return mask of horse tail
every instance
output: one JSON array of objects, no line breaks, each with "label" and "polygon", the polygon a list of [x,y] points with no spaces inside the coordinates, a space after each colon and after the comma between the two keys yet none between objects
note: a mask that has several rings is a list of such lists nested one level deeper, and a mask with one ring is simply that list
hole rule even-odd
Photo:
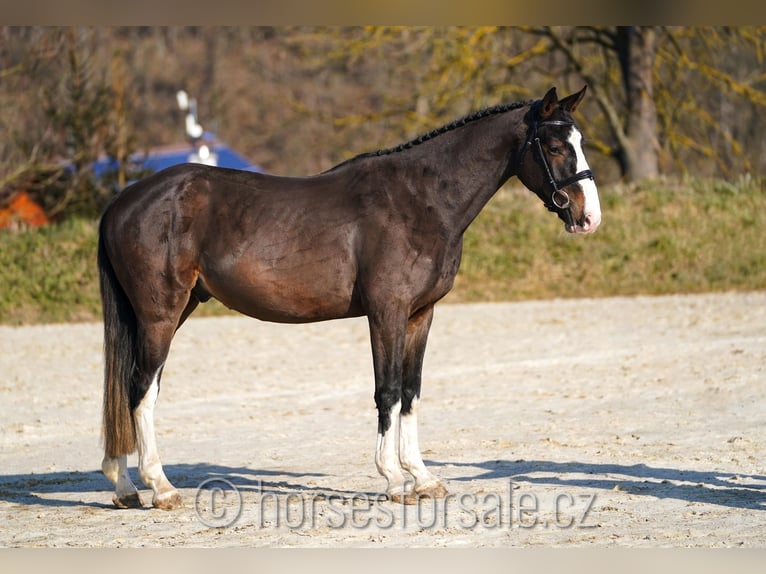
[{"label": "horse tail", "polygon": [[137,336],[136,317],[130,302],[118,280],[106,250],[105,239],[105,216],[101,221],[99,229],[98,254],[98,264],[104,324],[104,359],[105,363],[103,405],[103,421],[102,432],[106,456],[114,458],[134,452],[136,448],[136,430],[130,406],[130,387],[136,363]]}]

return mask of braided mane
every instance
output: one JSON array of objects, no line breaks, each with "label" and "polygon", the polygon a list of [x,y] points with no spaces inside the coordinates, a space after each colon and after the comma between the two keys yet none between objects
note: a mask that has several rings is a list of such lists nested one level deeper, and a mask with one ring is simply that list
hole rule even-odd
[{"label": "braided mane", "polygon": [[376,151],[362,153],[338,164],[327,171],[332,171],[342,166],[355,161],[366,158],[388,155],[404,151],[433,139],[445,133],[449,132],[473,122],[487,117],[503,113],[520,108],[533,103],[533,100],[528,100],[494,106],[475,112],[429,132],[421,135],[411,140],[394,147],[380,149]]}]

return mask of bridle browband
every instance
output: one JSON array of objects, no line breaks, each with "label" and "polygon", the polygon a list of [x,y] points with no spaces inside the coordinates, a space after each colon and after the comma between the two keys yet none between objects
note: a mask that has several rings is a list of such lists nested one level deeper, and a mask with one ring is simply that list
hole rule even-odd
[{"label": "bridle browband", "polygon": [[[560,210],[566,214],[568,224],[573,227],[571,212],[567,210],[571,203],[569,196],[563,189],[571,184],[584,179],[595,179],[590,169],[581,171],[563,180],[556,180],[544,155],[538,132],[538,127],[549,126],[574,126],[574,120],[546,120],[539,122],[535,120],[531,125],[517,165],[521,166],[528,149],[534,145],[547,176],[549,182],[553,189],[549,202],[544,204],[547,209],[551,211]],[[533,109],[533,116],[537,115],[537,111]]]}]

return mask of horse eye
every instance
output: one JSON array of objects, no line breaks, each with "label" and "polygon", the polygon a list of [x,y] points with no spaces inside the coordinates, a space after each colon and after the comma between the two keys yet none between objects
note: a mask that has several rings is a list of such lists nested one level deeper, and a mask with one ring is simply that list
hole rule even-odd
[{"label": "horse eye", "polygon": [[550,153],[556,155],[560,154],[562,152],[562,148],[554,145],[555,146],[550,146],[549,149]]}]

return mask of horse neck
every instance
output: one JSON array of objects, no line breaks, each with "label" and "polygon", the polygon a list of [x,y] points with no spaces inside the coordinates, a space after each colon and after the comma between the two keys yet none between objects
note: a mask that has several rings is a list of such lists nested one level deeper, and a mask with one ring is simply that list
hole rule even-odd
[{"label": "horse neck", "polygon": [[436,182],[426,188],[425,193],[430,194],[429,201],[438,207],[443,217],[451,222],[453,228],[463,233],[501,186],[516,173],[518,154],[522,147],[526,131],[523,119],[528,107],[496,114],[470,123],[440,136],[434,140],[435,147],[427,153],[436,158],[435,164],[437,168]]}]

